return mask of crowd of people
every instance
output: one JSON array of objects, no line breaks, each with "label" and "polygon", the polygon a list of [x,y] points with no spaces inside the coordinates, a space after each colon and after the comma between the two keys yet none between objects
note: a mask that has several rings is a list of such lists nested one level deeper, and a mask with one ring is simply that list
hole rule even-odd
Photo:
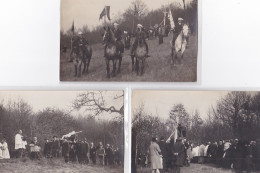
[{"label": "crowd of people", "polygon": [[163,136],[158,142],[157,138],[153,137],[147,154],[138,153],[138,163],[141,167],[145,167],[151,164],[152,173],[165,172],[172,170],[176,173],[180,172],[180,168],[183,166],[190,166],[190,163],[206,164],[208,163],[213,164],[220,168],[229,169],[233,169],[237,173],[241,173],[246,170],[249,173],[252,171],[260,171],[260,140],[254,141],[245,141],[236,139],[232,140],[227,140],[216,142],[198,143],[196,144],[186,140],[185,138],[178,138],[175,143],[173,139],[165,141]]},{"label": "crowd of people", "polygon": [[[97,146],[92,142],[88,143],[87,139],[81,140],[77,139],[77,135],[74,131],[68,135],[64,135],[61,139],[56,136],[53,136],[52,140],[46,139],[45,140],[44,146],[42,151],[36,136],[33,138],[28,147],[27,146],[26,138],[22,134],[22,130],[19,130],[15,137],[15,158],[21,158],[29,156],[33,160],[40,160],[42,157],[42,153],[45,158],[58,158],[63,157],[66,163],[71,162],[76,162],[84,164],[89,164],[91,160],[92,165],[98,164],[104,166],[119,165],[123,166],[124,162],[124,148],[122,144],[120,147],[115,147],[112,145],[108,144],[104,147],[101,141]],[[0,143],[0,148],[2,149],[1,145]]]}]

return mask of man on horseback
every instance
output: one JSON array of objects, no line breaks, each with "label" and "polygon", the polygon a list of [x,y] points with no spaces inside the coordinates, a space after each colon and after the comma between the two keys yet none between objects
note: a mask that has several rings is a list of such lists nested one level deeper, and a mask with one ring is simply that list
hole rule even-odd
[{"label": "man on horseback", "polygon": [[178,18],[178,22],[173,31],[174,36],[173,34],[172,46],[173,45],[174,45],[176,40],[178,36],[181,32],[183,28],[183,21],[185,21],[181,18]]},{"label": "man on horseback", "polygon": [[134,52],[136,49],[138,45],[138,40],[141,39],[142,39],[145,45],[147,53],[146,57],[150,56],[148,54],[149,49],[148,51],[148,46],[145,40],[146,36],[145,32],[143,30],[143,26],[140,24],[138,24],[137,27],[137,31],[135,36],[135,40],[132,46],[131,53],[132,58],[134,56]]},{"label": "man on horseback", "polygon": [[[114,23],[114,29],[112,31],[114,34],[116,41],[116,46],[118,52],[119,50],[122,54],[124,51],[124,46],[122,40],[122,32],[118,27],[119,24],[118,23]],[[105,50],[104,48],[105,52],[104,50],[104,57],[106,54],[106,49],[107,45],[105,45]]]}]

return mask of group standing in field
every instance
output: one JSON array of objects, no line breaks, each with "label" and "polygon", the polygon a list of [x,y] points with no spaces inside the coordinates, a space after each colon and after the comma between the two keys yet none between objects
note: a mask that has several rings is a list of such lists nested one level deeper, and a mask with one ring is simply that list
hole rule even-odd
[{"label": "group standing in field", "polygon": [[[59,158],[63,157],[65,162],[66,163],[70,162],[75,163],[77,162],[83,164],[87,164],[91,163],[94,165],[110,166],[114,165],[123,166],[124,162],[124,150],[123,146],[114,146],[107,143],[105,147],[100,141],[96,146],[93,141],[89,143],[87,139],[79,140],[77,136],[77,132],[72,132],[59,138],[55,136],[51,139],[45,139],[43,151],[37,139],[37,137],[33,137],[29,145],[27,143],[26,138],[22,134],[22,130],[19,130],[15,137],[15,150],[14,157],[21,158],[28,157],[33,160],[40,160],[43,156],[48,159],[53,158]],[[1,154],[5,152],[0,152],[0,158],[6,155]],[[0,145],[1,150],[4,148]],[[8,154],[10,159],[9,152]],[[4,145],[7,146],[7,144]]]},{"label": "group standing in field", "polygon": [[[116,74],[121,72],[121,65],[123,57],[124,49],[130,49],[130,54],[132,62],[132,71],[135,71],[137,75],[143,75],[145,70],[145,60],[150,57],[149,53],[149,49],[148,45],[146,41],[153,37],[157,37],[158,35],[160,45],[163,41],[163,37],[168,35],[169,32],[172,32],[173,36],[170,44],[169,53],[171,49],[171,57],[172,55],[171,63],[176,66],[176,60],[180,64],[183,57],[184,52],[187,47],[189,36],[190,29],[187,24],[184,24],[184,20],[182,18],[178,18],[178,22],[176,22],[176,25],[173,29],[168,26],[158,25],[154,27],[150,27],[149,29],[144,28],[141,24],[137,24],[135,33],[131,33],[127,31],[122,31],[119,27],[119,23],[114,23],[113,27],[109,26],[104,27],[103,41],[104,47],[104,55],[106,64],[107,78],[114,77],[116,76]],[[70,62],[74,62],[74,66],[75,70],[74,75],[80,78],[81,74],[81,70],[83,73],[88,73],[90,62],[92,55],[92,49],[90,43],[88,42],[86,34],[85,35],[80,31],[72,37],[71,41]],[[67,48],[65,45],[62,49],[62,52],[66,52]],[[112,74],[110,71],[110,61],[112,61]],[[131,46],[131,39],[134,38],[134,40]],[[82,63],[84,67],[83,71],[81,69]]]},{"label": "group standing in field", "polygon": [[240,140],[236,139],[226,140],[221,140],[218,142],[206,142],[194,143],[185,139],[187,138],[178,138],[175,143],[173,138],[169,141],[165,141],[163,136],[158,142],[157,138],[153,137],[150,145],[147,154],[139,153],[138,160],[138,164],[142,167],[146,167],[150,163],[151,165],[152,173],[163,172],[168,172],[171,170],[175,173],[179,173],[182,166],[190,166],[190,163],[207,164],[215,164],[217,167],[227,169],[233,169],[237,173],[241,173],[245,171],[249,173],[253,171],[259,171],[260,169],[259,165],[260,157],[260,140],[252,141]]}]

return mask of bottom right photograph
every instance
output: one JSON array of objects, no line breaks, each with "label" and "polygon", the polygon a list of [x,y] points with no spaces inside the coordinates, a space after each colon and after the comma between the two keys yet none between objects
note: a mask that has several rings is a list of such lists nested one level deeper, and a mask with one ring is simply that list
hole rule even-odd
[{"label": "bottom right photograph", "polygon": [[260,172],[260,91],[179,91],[139,90],[134,90],[132,93],[132,160],[131,167],[132,173],[157,173],[161,172],[188,173],[225,173],[232,172],[240,173],[244,172]]}]

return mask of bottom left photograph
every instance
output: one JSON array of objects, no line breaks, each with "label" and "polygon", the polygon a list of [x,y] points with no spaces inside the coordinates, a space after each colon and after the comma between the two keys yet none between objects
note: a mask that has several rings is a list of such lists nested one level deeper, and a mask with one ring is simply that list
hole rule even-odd
[{"label": "bottom left photograph", "polygon": [[120,173],[124,172],[124,91],[89,90],[75,91],[17,91],[14,90],[10,91],[0,91],[0,168],[1,172],[85,172],[98,173],[102,172],[111,173]]}]

